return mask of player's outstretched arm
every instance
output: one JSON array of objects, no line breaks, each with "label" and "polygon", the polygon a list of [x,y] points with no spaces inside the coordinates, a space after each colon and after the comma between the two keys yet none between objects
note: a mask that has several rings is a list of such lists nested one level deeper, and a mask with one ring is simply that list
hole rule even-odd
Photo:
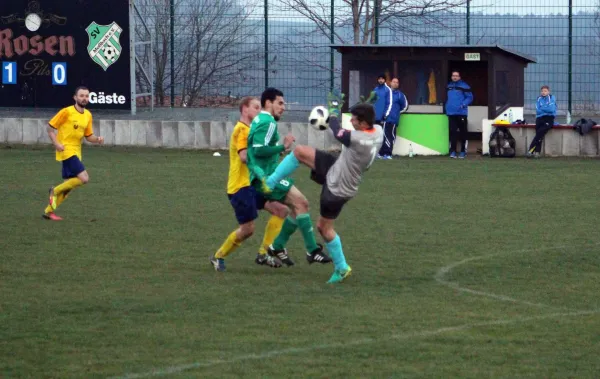
[{"label": "player's outstretched arm", "polygon": [[356,105],[362,103],[367,103],[372,105],[378,100],[378,96],[376,92],[375,91],[371,91],[368,97],[366,98],[362,94],[360,97],[360,101],[354,105]]},{"label": "player's outstretched arm", "polygon": [[331,92],[328,96],[328,110],[330,115],[329,120],[329,126],[332,131],[335,138],[345,146],[349,148],[351,139],[350,136],[351,132],[341,128],[341,124],[339,118],[341,115],[341,109],[343,105],[344,101],[344,94],[338,94]]},{"label": "player's outstretched arm", "polygon": [[351,143],[351,131],[342,128],[339,120],[337,116],[330,116],[329,122],[329,126],[332,131],[335,138],[346,147],[349,147]]}]

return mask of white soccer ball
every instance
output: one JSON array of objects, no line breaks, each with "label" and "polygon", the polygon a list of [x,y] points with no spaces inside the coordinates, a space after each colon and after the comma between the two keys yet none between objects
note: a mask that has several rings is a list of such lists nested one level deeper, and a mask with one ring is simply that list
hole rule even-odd
[{"label": "white soccer ball", "polygon": [[107,44],[103,49],[103,53],[104,57],[108,60],[112,60],[116,57],[117,53],[116,48]]},{"label": "white soccer ball", "polygon": [[327,109],[323,106],[315,106],[311,111],[309,117],[309,122],[310,126],[311,126],[317,130],[321,130],[322,131],[328,129],[328,123],[329,113]]}]

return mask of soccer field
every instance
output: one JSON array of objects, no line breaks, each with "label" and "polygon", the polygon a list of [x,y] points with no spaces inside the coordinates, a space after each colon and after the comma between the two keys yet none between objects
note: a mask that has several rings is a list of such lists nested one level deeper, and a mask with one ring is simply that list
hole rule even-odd
[{"label": "soccer field", "polygon": [[[0,196],[4,218],[0,225],[0,378],[62,378],[105,377],[232,378],[597,378],[600,374],[600,239],[598,234],[600,161],[588,159],[481,159],[418,158],[376,162],[365,178],[358,196],[344,208],[337,227],[354,274],[342,285],[326,285],[333,267],[306,263],[300,235],[293,236],[289,248],[297,266],[276,270],[253,263],[267,217],[261,215],[256,235],[228,258],[226,273],[215,272],[207,259],[237,225],[225,193],[228,159],[205,152],[189,151],[84,147],[84,162],[90,174],[90,184],[76,190],[56,212],[66,220],[56,223],[41,219],[49,187],[60,180],[60,168],[50,148],[0,148]],[[313,221],[317,220],[319,187],[308,179],[308,169],[296,173],[297,186],[311,200]]]}]

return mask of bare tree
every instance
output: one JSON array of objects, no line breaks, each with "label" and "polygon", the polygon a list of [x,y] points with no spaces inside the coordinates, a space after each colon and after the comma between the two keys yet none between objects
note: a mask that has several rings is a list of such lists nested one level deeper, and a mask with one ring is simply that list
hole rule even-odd
[{"label": "bare tree", "polygon": [[[146,64],[150,58],[154,59],[155,91],[157,105],[165,105],[167,102],[167,95],[171,88],[170,51],[170,0],[136,0],[136,4],[147,25],[154,32],[154,47],[152,52],[146,51],[137,57]],[[181,59],[175,59],[175,81],[181,71]],[[136,38],[146,38],[142,28],[136,28]],[[175,10],[180,9],[184,0],[175,0]],[[175,22],[175,34],[181,31],[184,26]]]},{"label": "bare tree", "polygon": [[[281,62],[295,60],[289,71],[297,71],[299,67],[309,68],[315,73],[304,80],[299,80],[295,87],[318,88],[326,89],[330,86],[329,75],[332,71],[328,46],[332,39],[334,43],[351,44],[374,44],[378,24],[380,33],[386,37],[393,36],[394,43],[410,43],[415,40],[422,44],[429,39],[443,37],[453,39],[452,24],[460,24],[464,28],[464,15],[457,15],[453,12],[467,2],[464,0],[337,0],[334,9],[333,28],[331,24],[331,0],[280,0],[273,6],[275,14],[289,14],[290,10],[301,16],[303,23],[292,23],[289,31],[279,38],[279,46],[271,46],[271,52],[277,52]],[[333,68],[334,77],[340,76],[339,65]],[[297,76],[307,75],[301,71]]]},{"label": "bare tree", "polygon": [[[168,105],[171,83],[175,84],[178,97],[177,105],[192,104],[213,89],[230,89],[238,84],[251,81],[248,69],[262,54],[259,43],[253,41],[251,32],[257,22],[250,18],[254,7],[253,0],[175,0],[174,38],[175,42],[174,77],[171,79],[171,35],[170,0],[136,0],[137,5],[148,26],[154,33],[154,48],[151,54],[154,61],[155,89],[156,101],[158,105]],[[149,52],[138,57],[142,62],[147,63]]]},{"label": "bare tree", "polygon": [[248,81],[248,69],[260,61],[262,54],[262,45],[252,39],[253,30],[256,29],[256,21],[250,19],[254,8],[253,4],[247,1],[243,5],[233,0],[195,0],[188,4],[180,21],[187,26],[182,39],[182,49],[181,53],[182,65],[181,79],[182,91],[186,102],[192,104],[209,89],[229,90]]},{"label": "bare tree", "polygon": [[[425,36],[437,27],[444,27],[443,18],[438,16],[444,12],[448,13],[465,4],[467,0],[342,0],[343,6],[335,7],[334,28],[334,40],[338,42],[360,44],[374,43],[377,25],[394,33],[399,33],[405,36],[410,35]],[[318,31],[329,37],[330,33],[329,0],[279,0],[282,5],[297,12],[313,23]],[[344,34],[349,26],[351,31],[351,37]]]}]

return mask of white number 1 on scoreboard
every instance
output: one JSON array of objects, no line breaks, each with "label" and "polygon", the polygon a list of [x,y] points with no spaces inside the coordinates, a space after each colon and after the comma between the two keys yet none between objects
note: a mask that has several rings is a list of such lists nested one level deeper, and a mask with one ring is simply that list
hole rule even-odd
[{"label": "white number 1 on scoreboard", "polygon": [[2,62],[2,84],[11,85],[13,85],[17,83],[16,76],[16,62]]}]

